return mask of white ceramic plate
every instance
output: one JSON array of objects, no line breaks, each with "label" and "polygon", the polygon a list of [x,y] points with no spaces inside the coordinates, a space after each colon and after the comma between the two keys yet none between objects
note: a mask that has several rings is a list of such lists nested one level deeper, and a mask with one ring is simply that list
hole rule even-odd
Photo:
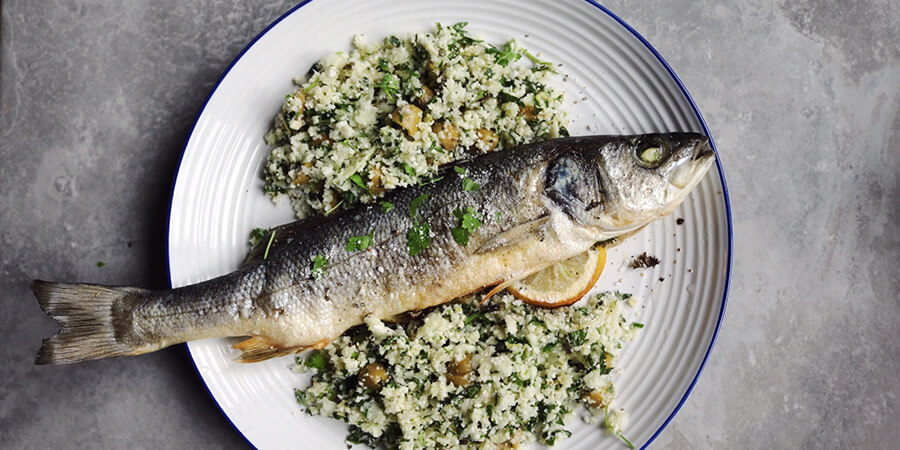
[{"label": "white ceramic plate", "polygon": [[[288,206],[275,206],[262,194],[261,165],[268,151],[262,139],[285,95],[292,91],[291,78],[306,72],[310,65],[330,52],[349,49],[352,36],[360,32],[373,40],[392,34],[431,30],[434,23],[469,22],[468,30],[498,45],[513,36],[531,51],[564,65],[568,103],[573,115],[572,134],[625,134],[659,131],[707,131],[698,110],[672,71],[652,47],[623,21],[596,4],[583,0],[468,0],[462,1],[314,0],[294,8],[269,27],[239,55],[212,92],[186,144],[173,193],[169,227],[170,280],[174,287],[201,281],[235,270],[247,250],[247,234],[255,227],[275,226],[293,219]],[[608,266],[596,289],[632,292],[641,300],[644,329],[623,355],[617,380],[619,395],[615,405],[629,411],[631,419],[626,434],[635,445],[645,445],[654,439],[686,399],[712,347],[724,309],[731,264],[731,235],[730,212],[721,165],[717,165],[676,212],[608,253]],[[240,433],[257,448],[345,448],[346,426],[332,419],[308,417],[294,401],[293,389],[303,383],[302,377],[290,371],[291,357],[246,365],[233,363],[232,339],[212,339],[188,344],[198,370],[213,397]],[[559,446],[566,448],[621,448],[622,442],[576,419],[569,425],[574,435]],[[629,260],[644,251],[659,256],[663,263],[652,269],[636,271],[627,267]]]}]

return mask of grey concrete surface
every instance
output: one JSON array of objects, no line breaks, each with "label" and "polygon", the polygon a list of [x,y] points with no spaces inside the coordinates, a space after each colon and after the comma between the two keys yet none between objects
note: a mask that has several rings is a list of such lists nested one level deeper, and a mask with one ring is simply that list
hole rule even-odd
[{"label": "grey concrete surface", "polygon": [[[605,4],[635,27],[666,57],[693,95],[717,140],[733,202],[736,264],[729,304],[717,346],[690,399],[654,445],[658,448],[899,448],[900,436],[898,394],[900,366],[900,188],[900,5],[895,1],[617,1]],[[138,2],[92,1],[37,2],[2,1],[0,80],[0,330],[0,448],[239,448],[247,446],[205,392],[182,346],[139,357],[61,367],[37,367],[31,363],[42,338],[55,332],[55,323],[40,312],[28,288],[33,278],[166,287],[165,235],[169,194],[182,146],[206,96],[226,66],[258,32],[292,5],[290,1],[232,2],[210,0]]]}]

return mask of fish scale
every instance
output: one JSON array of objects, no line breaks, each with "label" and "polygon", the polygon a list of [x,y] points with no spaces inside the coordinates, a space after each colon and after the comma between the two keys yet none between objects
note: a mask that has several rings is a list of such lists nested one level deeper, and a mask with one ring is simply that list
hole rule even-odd
[{"label": "fish scale", "polygon": [[[446,168],[433,183],[395,190],[383,198],[396,206],[386,213],[375,203],[274,228],[272,249],[268,240],[252,250],[247,262],[235,272],[207,281],[175,289],[157,291],[86,284],[35,281],[31,286],[42,308],[62,325],[59,334],[45,340],[35,362],[42,364],[60,364],[150,352],[177,343],[212,337],[251,336],[234,347],[242,351],[238,361],[253,362],[323,346],[369,316],[388,320],[400,314],[440,304],[487,287],[517,280],[545,267],[585,252],[599,241],[626,236],[673,210],[703,177],[714,159],[705,137],[694,132],[629,136],[594,136],[557,139],[494,152],[457,164],[465,175]],[[470,234],[467,246],[458,244],[450,231],[461,224],[453,211],[475,210],[484,223]],[[415,256],[410,250],[406,233],[419,223],[430,226],[431,243]],[[372,234],[372,245],[368,249],[347,251],[349,239]],[[328,260],[321,273],[313,274],[313,259],[320,255]],[[463,190],[465,176],[481,186],[476,190]],[[426,196],[413,215],[409,205],[419,196]]]}]

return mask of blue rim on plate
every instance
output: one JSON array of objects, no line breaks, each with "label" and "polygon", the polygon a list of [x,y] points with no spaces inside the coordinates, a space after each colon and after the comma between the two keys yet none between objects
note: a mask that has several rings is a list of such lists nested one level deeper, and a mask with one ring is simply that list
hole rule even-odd
[{"label": "blue rim on plate", "polygon": [[[661,55],[645,38],[626,22],[611,11],[594,0],[583,0],[608,15],[638,39],[657,59],[675,82],[689,103],[704,132],[709,138],[709,143],[716,155],[716,168],[722,187],[722,193],[725,207],[727,230],[727,243],[725,277],[720,309],[709,345],[695,375],[684,394],[672,411],[660,426],[641,448],[646,448],[661,434],[684,404],[694,388],[708,360],[717,339],[726,308],[732,272],[733,246],[733,228],[730,198],[724,174],[724,170],[717,149],[706,122],[689,92],[671,67]],[[170,195],[169,216],[171,218],[174,190],[185,152],[199,120],[219,86],[235,65],[255,43],[286,18],[313,0],[305,0],[290,9],[275,20],[249,42],[231,62],[212,88],[194,122],[182,149],[172,186],[172,195]],[[199,370],[188,346],[184,344],[187,353],[192,356],[195,372],[207,393],[238,434],[249,444],[253,445],[235,424],[214,397],[200,375]],[[166,249],[167,272],[170,288],[172,285],[171,266],[169,262],[169,248],[167,244]],[[169,220],[166,231],[167,243],[169,240]]]}]

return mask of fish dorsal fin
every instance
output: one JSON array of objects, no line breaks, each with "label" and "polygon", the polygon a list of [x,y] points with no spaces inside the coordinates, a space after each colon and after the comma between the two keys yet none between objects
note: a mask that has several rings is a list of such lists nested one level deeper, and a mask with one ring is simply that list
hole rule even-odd
[{"label": "fish dorsal fin", "polygon": [[542,236],[547,234],[547,227],[551,217],[547,215],[532,221],[517,225],[492,237],[482,244],[474,253],[477,254],[483,254],[514,245],[528,239]]},{"label": "fish dorsal fin", "polygon": [[234,360],[237,362],[246,363],[263,361],[273,358],[297,353],[308,348],[320,348],[326,345],[328,341],[321,341],[311,346],[280,346],[273,343],[261,336],[253,336],[245,340],[232,346],[232,348],[242,351],[241,355]]}]

